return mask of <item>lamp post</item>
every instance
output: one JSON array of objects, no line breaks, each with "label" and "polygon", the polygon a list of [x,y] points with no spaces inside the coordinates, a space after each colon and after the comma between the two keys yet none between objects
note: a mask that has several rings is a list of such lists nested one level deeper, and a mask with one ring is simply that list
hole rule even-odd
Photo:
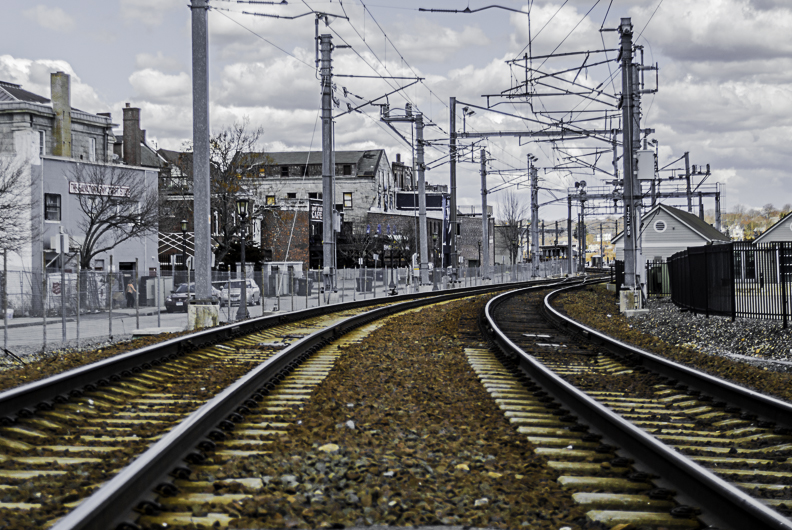
[{"label": "lamp post", "polygon": [[481,242],[479,239],[478,244],[478,262],[479,274],[480,276],[481,266]]},{"label": "lamp post", "polygon": [[[246,220],[248,216],[248,211],[250,200],[246,196],[241,196],[236,200],[237,213],[240,219],[241,241],[241,256],[242,278],[240,303],[236,318],[239,320],[249,318],[249,314],[247,310],[246,283],[246,270],[245,257],[246,235]],[[229,305],[230,303],[230,291],[229,293]]]},{"label": "lamp post", "polygon": [[432,275],[433,281],[433,287],[432,291],[436,291],[439,290],[437,282],[437,278],[436,274],[437,270],[437,252],[438,254],[437,245],[437,232],[432,235],[434,254]]},{"label": "lamp post", "polygon": [[391,237],[390,242],[390,282],[389,287],[391,290],[390,295],[393,296],[397,295],[396,282],[395,284],[394,277],[393,264],[394,242],[393,237]]},{"label": "lamp post", "polygon": [[186,233],[188,226],[188,220],[182,220],[180,224],[183,236],[182,241],[182,260],[183,266],[187,271],[187,278],[186,283],[189,283],[189,270],[187,266],[186,255]]}]

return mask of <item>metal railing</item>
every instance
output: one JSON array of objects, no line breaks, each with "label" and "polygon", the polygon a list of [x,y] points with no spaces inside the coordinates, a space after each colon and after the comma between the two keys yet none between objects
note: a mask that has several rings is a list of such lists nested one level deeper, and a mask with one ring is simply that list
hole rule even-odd
[{"label": "metal railing", "polygon": [[737,317],[772,319],[780,319],[786,329],[790,313],[789,295],[792,290],[792,242],[777,242],[758,245],[742,242],[735,242],[727,244],[693,247],[673,255],[667,262],[671,287],[671,298],[675,304],[699,313]]},{"label": "metal railing", "polygon": [[[2,320],[4,353],[0,351],[0,366],[5,362],[15,364],[27,355],[48,355],[60,349],[94,347],[104,343],[127,339],[136,334],[143,334],[152,327],[151,332],[186,330],[188,323],[188,303],[177,304],[169,298],[180,285],[194,282],[194,271],[169,268],[161,270],[161,274],[139,275],[133,270],[63,272],[49,269],[44,273],[8,271],[0,283],[0,307],[6,312]],[[212,271],[213,294],[219,295],[219,323],[234,322],[242,315],[251,318],[277,312],[289,312],[331,304],[386,297],[393,293],[404,294],[456,288],[532,280],[531,264],[525,263],[513,266],[498,264],[488,270],[489,279],[485,281],[479,268],[437,269],[429,272],[428,283],[421,284],[418,271],[404,267],[340,269],[331,288],[326,288],[322,271],[269,265],[265,271],[248,268],[247,311],[240,312],[238,290],[233,283],[241,279],[241,271]],[[568,274],[565,260],[551,260],[539,263],[537,278],[558,277]]]}]

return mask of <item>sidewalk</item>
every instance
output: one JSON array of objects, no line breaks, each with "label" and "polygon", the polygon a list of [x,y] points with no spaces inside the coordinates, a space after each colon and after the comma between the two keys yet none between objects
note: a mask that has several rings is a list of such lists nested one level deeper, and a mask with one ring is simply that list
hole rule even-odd
[{"label": "sidewalk", "polygon": [[[8,318],[8,329],[14,328],[36,326],[41,326],[44,319],[41,317],[18,317]],[[85,321],[108,320],[108,311],[103,311],[94,313],[81,313],[81,321]],[[131,308],[124,308],[120,309],[114,309],[112,313],[113,318],[126,318],[135,317],[135,309]],[[139,308],[139,313],[140,317],[149,316],[156,316],[157,313],[156,308],[147,307]],[[62,320],[61,316],[48,316],[46,320],[47,325],[56,325],[61,324]],[[67,315],[65,319],[66,323],[76,322],[76,317],[73,315]],[[5,325],[4,320],[0,319],[0,329],[4,329]],[[162,315],[167,314],[164,308],[161,309]]]}]

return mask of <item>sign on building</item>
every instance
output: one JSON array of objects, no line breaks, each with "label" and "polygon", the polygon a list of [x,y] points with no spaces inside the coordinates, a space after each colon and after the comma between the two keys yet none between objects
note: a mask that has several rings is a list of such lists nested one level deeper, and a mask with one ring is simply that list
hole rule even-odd
[{"label": "sign on building", "polygon": [[69,193],[74,194],[94,195],[116,197],[128,197],[130,194],[130,188],[127,186],[117,186],[75,182],[69,181]]}]

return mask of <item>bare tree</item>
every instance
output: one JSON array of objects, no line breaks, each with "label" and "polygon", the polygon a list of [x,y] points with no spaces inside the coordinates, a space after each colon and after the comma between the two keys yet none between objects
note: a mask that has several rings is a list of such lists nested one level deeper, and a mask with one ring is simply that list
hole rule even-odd
[{"label": "bare tree", "polygon": [[17,251],[23,245],[37,236],[38,230],[29,222],[31,210],[34,204],[31,198],[31,192],[24,165],[19,159],[8,157],[0,157],[0,250],[7,251]]},{"label": "bare tree", "polygon": [[502,196],[502,200],[498,204],[498,215],[500,219],[499,231],[504,240],[513,266],[517,262],[523,227],[523,221],[528,217],[530,210],[530,205],[522,200],[518,194],[512,189],[507,189]]},{"label": "bare tree", "polygon": [[159,194],[156,186],[147,187],[143,174],[139,171],[116,165],[96,163],[87,164],[79,163],[74,166],[70,178],[74,183],[80,216],[77,225],[84,238],[80,243],[80,264],[83,269],[89,269],[92,260],[97,255],[111,250],[126,241],[157,233],[159,220]]},{"label": "bare tree", "polygon": [[338,248],[339,254],[354,264],[356,264],[358,259],[362,258],[367,262],[374,252],[378,250],[377,240],[366,227],[360,224],[356,224],[346,235],[344,244],[340,244]]},{"label": "bare tree", "polygon": [[251,174],[253,166],[260,162],[260,157],[254,156],[258,148],[259,140],[264,131],[261,127],[250,131],[248,118],[244,118],[241,122],[236,122],[211,138],[210,143],[211,198],[212,208],[218,229],[212,237],[215,248],[216,263],[222,261],[239,235],[240,228],[236,213],[236,199],[245,191],[243,179]]}]

